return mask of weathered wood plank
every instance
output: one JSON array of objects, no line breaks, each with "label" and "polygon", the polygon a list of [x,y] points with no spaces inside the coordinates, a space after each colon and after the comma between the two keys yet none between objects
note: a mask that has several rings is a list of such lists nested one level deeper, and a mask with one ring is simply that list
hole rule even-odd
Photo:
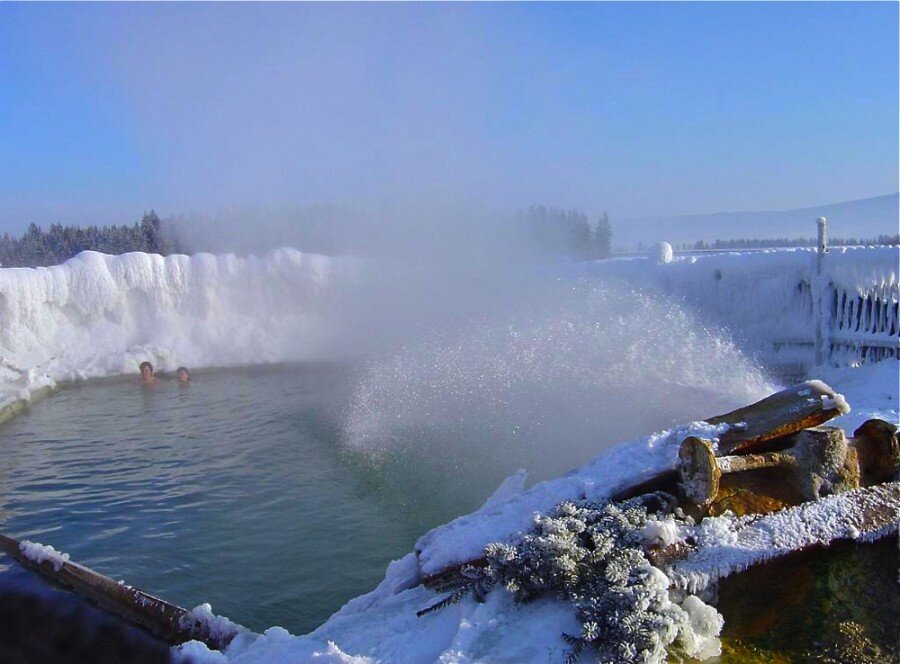
[{"label": "weathered wood plank", "polygon": [[99,607],[136,625],[144,628],[159,638],[173,645],[196,639],[215,649],[223,649],[239,633],[236,629],[232,632],[216,630],[212,633],[192,612],[138,589],[116,581],[79,564],[69,561],[54,564],[50,561],[34,562],[23,553],[20,542],[14,538],[0,534],[0,550],[16,560],[24,567],[96,603]]}]

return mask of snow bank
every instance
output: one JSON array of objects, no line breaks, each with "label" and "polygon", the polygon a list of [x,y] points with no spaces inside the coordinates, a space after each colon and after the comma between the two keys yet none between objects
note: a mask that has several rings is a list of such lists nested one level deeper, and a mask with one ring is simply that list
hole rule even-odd
[{"label": "snow bank", "polygon": [[218,644],[225,644],[229,643],[240,634],[247,631],[243,626],[237,624],[222,616],[215,615],[210,604],[204,603],[196,607],[187,614],[181,617],[179,621],[181,629],[190,630],[192,634],[196,635],[200,634],[208,640]]},{"label": "snow bank", "polygon": [[[0,407],[57,382],[137,372],[137,363],[147,359],[165,371],[183,364],[194,367],[227,366],[329,357],[327,316],[339,283],[358,273],[359,261],[306,254],[283,248],[261,258],[229,255],[162,256],[139,253],[112,256],[86,251],[61,265],[48,268],[0,268]],[[873,248],[834,248],[825,256],[823,276],[816,276],[816,252],[803,249],[681,257],[666,262],[645,258],[577,263],[565,268],[566,275],[617,281],[670,294],[693,306],[703,319],[730,330],[744,350],[757,351],[770,362],[811,365],[817,295],[822,292],[831,360],[836,365],[900,354],[900,268],[900,247]]]},{"label": "snow bank", "polygon": [[177,366],[204,367],[297,360],[320,356],[326,334],[319,305],[334,282],[353,267],[350,261],[280,249],[261,258],[206,254],[162,256],[140,253],[112,256],[86,251],[61,265],[47,268],[0,268],[0,407],[54,382],[135,373],[140,361],[148,360],[161,370],[174,370]]},{"label": "snow bank", "polygon": [[417,541],[415,547],[423,575],[431,575],[449,566],[480,557],[489,542],[511,540],[521,535],[533,525],[532,515],[536,512],[546,513],[563,500],[606,499],[618,490],[676,466],[679,443],[686,437],[695,436],[714,440],[728,428],[727,424],[713,426],[703,421],[692,424],[612,447],[583,467],[557,479],[539,483],[526,492],[500,501],[490,500],[477,511],[432,530]]}]

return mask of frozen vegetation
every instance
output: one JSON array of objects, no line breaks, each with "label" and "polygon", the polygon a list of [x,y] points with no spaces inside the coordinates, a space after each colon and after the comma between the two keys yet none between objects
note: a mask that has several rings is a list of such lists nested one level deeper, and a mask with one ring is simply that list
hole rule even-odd
[{"label": "frozen vegetation", "polygon": [[[673,466],[680,441],[690,434],[714,439],[722,429],[695,421],[616,445],[569,474],[526,488],[526,473],[516,473],[479,509],[424,534],[410,553],[391,564],[378,588],[349,602],[311,635],[295,636],[276,626],[259,635],[242,630],[223,654],[192,641],[176,653],[201,662],[503,662],[562,661],[573,649],[569,634],[592,644],[599,633],[634,628],[642,635],[640,648],[623,638],[620,653],[660,660],[663,646],[678,641],[687,653],[714,655],[721,617],[697,598],[677,591],[701,589],[707,579],[741,568],[773,546],[856,535],[841,529],[850,508],[838,498],[823,503],[819,512],[756,523],[753,531],[741,520],[710,520],[697,535],[723,558],[688,561],[667,579],[641,560],[597,562],[611,569],[607,590],[636,602],[644,612],[631,627],[597,623],[588,607],[579,605],[580,579],[568,578],[566,594],[539,595],[523,605],[514,601],[522,580],[512,568],[503,571],[478,599],[467,593],[440,610],[416,615],[445,597],[421,586],[422,577],[481,556],[489,545],[500,559],[511,551],[543,550],[566,532],[634,542],[639,538],[665,544],[677,541],[690,526],[644,512],[613,527],[600,505],[615,491]],[[320,358],[329,354],[329,298],[357,273],[354,263],[283,249],[261,258],[204,255],[159,257],[140,253],[113,257],[87,251],[57,268],[0,270],[0,406],[27,397],[36,389],[60,382],[136,372],[138,361],[149,360],[166,371],[182,364],[204,367]],[[898,421],[896,360],[849,367],[866,341],[897,343],[898,248],[835,251],[827,257],[824,280],[814,272],[816,253],[799,250],[657,261],[642,259],[587,263],[554,270],[608,284],[627,282],[626,298],[639,300],[633,311],[607,312],[629,326],[656,315],[680,325],[686,320],[668,308],[645,305],[638,288],[673,295],[713,322],[731,327],[742,344],[769,360],[807,362],[814,327],[812,296],[826,285],[831,289],[831,336],[845,335],[832,357],[844,367],[821,367],[815,374],[843,394],[853,409],[834,422],[851,430],[872,416]],[[616,331],[613,325],[594,337],[577,334],[578,321],[538,323],[527,335],[514,328],[484,337],[462,337],[432,349],[430,365],[444,368],[409,383],[409,356],[396,354],[386,385],[370,381],[360,409],[382,412],[378,394],[425,393],[424,384],[445,385],[444,394],[480,390],[521,380],[522,357],[538,364],[551,348],[532,341],[547,337],[566,345],[597,344]],[[497,363],[478,383],[460,382],[453,368],[472,374],[464,359],[475,349],[494,358],[511,347],[517,369]],[[626,380],[629,362],[639,368],[643,348],[637,343],[619,364],[600,354],[585,373],[610,365]],[[701,347],[737,363],[742,353],[701,330]],[[194,615],[211,629],[237,629],[202,604]],[[743,372],[754,381],[745,391],[759,398],[768,386],[758,373]],[[615,571],[623,565],[634,572],[638,585],[617,584]],[[29,543],[29,557],[56,560],[51,549]],[[437,409],[445,405],[420,396],[413,406]],[[359,423],[356,440],[364,446],[368,431]],[[655,368],[661,375],[678,369],[663,363]],[[560,552],[581,555],[574,541]],[[702,377],[702,361],[689,374]],[[574,380],[586,380],[572,364]],[[554,553],[553,565],[568,564]]]}]

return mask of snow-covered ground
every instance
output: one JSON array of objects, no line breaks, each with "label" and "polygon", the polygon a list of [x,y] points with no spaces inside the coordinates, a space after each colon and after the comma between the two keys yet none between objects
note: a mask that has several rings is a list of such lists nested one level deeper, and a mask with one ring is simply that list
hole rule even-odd
[{"label": "snow-covered ground", "polygon": [[[58,267],[36,269],[0,269],[0,408],[55,382],[137,372],[138,362],[149,360],[165,371],[179,366],[224,366],[320,357],[329,342],[322,305],[331,289],[354,269],[344,261],[279,249],[260,259],[204,255],[166,257],[132,254],[115,257],[86,252]],[[617,489],[673,465],[680,440],[691,433],[714,437],[717,431],[708,424],[694,422],[618,445],[577,470],[526,490],[524,472],[510,477],[480,509],[421,536],[414,551],[389,566],[384,581],[372,592],[351,601],[312,634],[296,637],[275,626],[261,635],[242,633],[224,653],[212,652],[196,641],[177,651],[203,662],[303,662],[307,661],[464,662],[479,661],[514,662],[559,660],[569,648],[559,635],[581,631],[571,607],[551,597],[518,607],[505,590],[493,591],[482,605],[469,599],[418,619],[416,612],[434,603],[436,595],[419,584],[422,576],[477,556],[490,541],[511,540],[531,525],[534,511],[546,511],[566,499],[607,497]],[[582,277],[624,279],[636,285],[680,294],[687,302],[703,306],[762,348],[773,343],[775,335],[812,334],[809,292],[797,286],[808,282],[814,253],[799,251],[728,255],[657,265],[648,260],[614,261],[576,267]],[[853,410],[835,423],[851,430],[870,416],[898,422],[898,364],[895,359],[860,367],[822,368],[814,374],[845,395]],[[898,247],[842,252],[830,258],[830,281],[847,293],[878,293],[896,303]],[[897,330],[896,307],[863,315],[876,335],[881,328]]]}]

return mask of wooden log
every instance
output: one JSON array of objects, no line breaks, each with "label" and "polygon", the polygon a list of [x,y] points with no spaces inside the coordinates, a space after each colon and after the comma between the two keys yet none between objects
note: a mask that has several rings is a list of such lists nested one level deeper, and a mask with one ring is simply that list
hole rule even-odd
[{"label": "wooden log", "polygon": [[[765,451],[786,447],[791,443],[791,436],[809,428],[817,426],[842,414],[836,403],[846,405],[841,396],[823,382],[814,380],[802,383],[773,394],[755,403],[725,414],[706,418],[705,422],[715,425],[728,423],[731,427],[719,436],[717,451],[719,456]],[[680,478],[677,470],[666,470],[638,484],[617,491],[610,499],[618,501],[659,490],[674,492]]]},{"label": "wooden log", "polygon": [[0,551],[12,557],[24,567],[90,600],[102,609],[146,630],[174,646],[192,640],[198,640],[215,649],[224,649],[239,632],[239,628],[213,629],[189,611],[138,589],[112,579],[74,562],[44,560],[38,563],[24,554],[22,544],[14,538],[0,534]]},{"label": "wooden log", "polygon": [[855,448],[849,460],[850,449],[843,430],[837,427],[818,427],[805,430],[791,437],[792,447],[783,450],[763,453],[725,456],[714,456],[713,442],[692,436],[685,439],[679,448],[679,469],[681,476],[681,487],[686,498],[698,506],[706,507],[716,499],[722,475],[748,472],[776,467],[790,470],[793,481],[804,500],[815,500],[822,496],[859,488],[859,470]]},{"label": "wooden log", "polygon": [[729,424],[730,429],[719,436],[718,454],[723,455],[767,450],[767,444],[819,425],[842,414],[841,406],[846,407],[842,397],[826,384],[816,379],[793,386],[769,396],[755,403],[725,414],[709,418],[704,421],[714,425]]},{"label": "wooden log", "polygon": [[869,419],[854,431],[853,443],[858,453],[861,472],[864,480],[868,483],[876,483],[888,480],[896,476],[900,470],[900,439],[897,425],[878,419]]}]

